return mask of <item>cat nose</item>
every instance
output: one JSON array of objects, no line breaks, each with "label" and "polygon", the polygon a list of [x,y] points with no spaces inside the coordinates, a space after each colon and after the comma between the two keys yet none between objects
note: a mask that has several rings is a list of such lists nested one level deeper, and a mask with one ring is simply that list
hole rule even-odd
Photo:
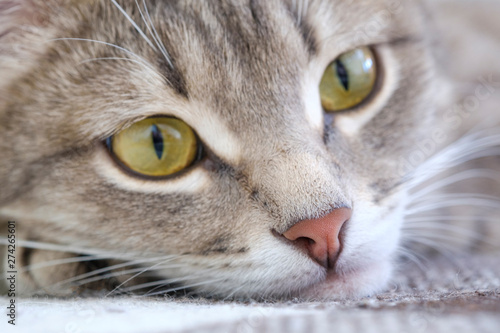
[{"label": "cat nose", "polygon": [[352,216],[352,210],[348,208],[340,208],[334,210],[326,216],[316,219],[303,220],[297,223],[284,233],[283,236],[294,243],[298,247],[306,251],[310,257],[326,268],[333,268],[340,250],[341,242],[340,244],[339,234],[343,225]]}]

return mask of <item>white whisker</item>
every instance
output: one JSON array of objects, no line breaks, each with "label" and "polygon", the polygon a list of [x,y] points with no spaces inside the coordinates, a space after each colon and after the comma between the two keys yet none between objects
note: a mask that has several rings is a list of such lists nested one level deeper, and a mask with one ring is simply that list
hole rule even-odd
[{"label": "white whisker", "polygon": [[[70,284],[72,287],[76,287],[103,280],[107,280],[112,278],[116,278],[122,276],[132,274],[139,272],[146,273],[141,271],[143,271],[145,267],[136,267],[130,269],[113,272],[107,274],[99,275],[98,273],[94,274],[95,276],[84,279],[80,276],[73,279],[70,279],[63,281],[58,282],[56,285]],[[149,276],[147,275],[143,274],[145,276]]]},{"label": "white whisker", "polygon": [[[60,252],[67,252],[91,255],[107,256],[116,258],[125,257],[125,256],[117,254],[107,250],[92,248],[86,248],[67,245],[63,245],[33,241],[18,239],[17,243],[19,247],[31,248],[33,249],[44,250]],[[7,239],[0,239],[0,245],[8,245]]]},{"label": "white whisker", "polygon": [[481,240],[486,242],[485,236],[478,233],[468,228],[461,227],[459,226],[442,223],[434,223],[426,222],[428,223],[423,223],[407,224],[402,227],[403,232],[412,231],[423,231],[430,232],[431,230],[448,231],[454,234],[459,235],[465,236],[476,240]]},{"label": "white whisker", "polygon": [[137,1],[138,0],[135,0],[138,9],[143,20],[147,27],[149,32],[153,38],[155,42],[158,47],[171,68],[174,68],[173,64],[167,50],[166,49],[153,23],[147,6],[144,0],[143,0],[143,4],[146,14],[147,17],[149,21],[149,25],[147,22],[144,16],[140,6]]},{"label": "white whisker", "polygon": [[[79,275],[66,280],[60,281],[55,285],[72,283],[78,281],[78,283],[72,285],[78,286],[104,279],[120,276],[127,274],[134,273],[138,272],[144,269],[144,267],[140,267],[102,275],[99,274],[130,266],[142,264],[149,262],[153,262],[158,260],[158,258],[150,258],[148,259],[130,261],[105,267],[85,273]],[[100,275],[96,277],[95,275]],[[172,258],[172,260],[176,258]]]},{"label": "white whisker", "polygon": [[129,292],[134,291],[139,289],[143,289],[148,287],[152,287],[160,285],[166,285],[179,282],[202,278],[201,274],[204,274],[216,270],[214,269],[206,269],[200,272],[197,272],[197,275],[194,275],[190,277],[186,277],[172,278],[165,279],[153,281],[137,285],[132,286],[124,289],[125,292]]},{"label": "white whisker", "polygon": [[446,147],[431,157],[414,170],[407,175],[408,185],[411,189],[422,184],[422,183],[451,168],[475,159],[484,157],[500,155],[500,134],[498,134],[498,129],[489,129],[472,132]]},{"label": "white whisker", "polygon": [[200,282],[192,284],[180,286],[181,287],[172,288],[154,293],[148,294],[147,296],[161,295],[177,291],[200,286],[205,285],[214,284],[212,283],[218,282],[223,280],[223,278],[219,278],[217,279],[207,280]]},{"label": "white whisker", "polygon": [[133,52],[123,47],[107,42],[98,40],[83,38],[54,38],[56,39],[51,39],[47,41],[77,41],[90,42],[94,43],[101,44],[111,47],[124,52],[144,63],[150,66],[145,59],[141,57]]},{"label": "white whisker", "polygon": [[[78,41],[95,43],[105,45],[116,49],[123,52],[132,57],[133,58],[117,57],[106,57],[94,58],[81,61],[79,64],[83,64],[87,62],[102,60],[113,60],[128,61],[140,65],[149,72],[156,77],[160,79],[165,82],[168,82],[168,79],[161,73],[150,63],[146,59],[127,49],[118,45],[98,40],[82,38],[55,38],[48,41]],[[115,104],[120,104],[122,100],[117,99]],[[106,104],[112,106],[113,103]],[[103,107],[107,106],[104,103]]]},{"label": "white whisker", "polygon": [[91,62],[105,60],[109,60],[126,61],[138,64],[149,70],[155,74],[155,75],[159,75],[159,74],[153,67],[148,64],[134,59],[119,57],[101,57],[99,58],[94,58],[85,60],[80,62],[79,65]]},{"label": "white whisker", "polygon": [[420,213],[434,210],[442,208],[446,208],[460,206],[465,206],[487,208],[498,209],[500,206],[500,200],[496,199],[477,197],[467,197],[467,194],[458,195],[453,195],[449,194],[449,199],[437,200],[441,198],[436,198],[430,203],[411,206],[412,208],[406,210],[405,215],[412,215]]},{"label": "white whisker", "polygon": [[154,268],[159,266],[163,264],[165,262],[161,262],[154,265],[143,269],[138,273],[129,278],[120,284],[112,290],[105,295],[104,297],[107,297],[113,293],[118,289],[131,280],[144,273],[153,269]]},{"label": "white whisker", "polygon": [[143,31],[136,23],[128,14],[116,1],[117,0],[111,0],[112,2],[120,11],[127,19],[139,33],[144,39],[155,51],[157,50],[153,43],[151,41],[146,35]]},{"label": "white whisker", "polygon": [[419,237],[420,238],[415,238],[409,237],[405,235],[403,238],[404,242],[420,244],[424,245],[436,251],[451,261],[455,260],[454,259],[453,252],[456,252],[456,249],[447,244],[445,244],[442,242],[437,242],[437,241]]},{"label": "white whisker", "polygon": [[230,300],[234,297],[234,295],[240,291],[242,289],[246,287],[247,283],[243,282],[241,286],[235,289],[223,299],[223,301]]},{"label": "white whisker", "polygon": [[90,255],[88,256],[79,256],[68,258],[60,259],[56,260],[46,261],[40,263],[28,265],[20,268],[19,272],[26,272],[44,268],[48,267],[80,262],[90,261],[104,259],[110,259],[114,257],[95,255]]},{"label": "white whisker", "polygon": [[422,261],[423,260],[427,261],[427,257],[426,259],[423,255],[420,255],[411,251],[410,250],[400,246],[399,248],[398,246],[397,253],[398,253],[403,257],[407,258],[411,261],[415,263],[422,271],[426,271],[428,269]]},{"label": "white whisker", "polygon": [[461,221],[477,223],[500,223],[500,218],[492,218],[473,216],[468,216],[460,215],[462,216],[438,215],[433,215],[431,216],[416,216],[405,219],[405,224],[417,223],[434,222],[456,222]]},{"label": "white whisker", "polygon": [[[56,282],[49,287],[53,288],[66,285],[70,285],[72,287],[77,287],[88,284],[94,282],[104,280],[129,274],[135,273],[144,269],[145,268],[131,268],[133,269],[124,270],[116,272],[108,273],[109,274],[99,275],[98,273],[92,274],[93,277],[85,278],[81,275],[87,275],[87,273],[76,276],[72,278]],[[104,271],[108,271],[112,269],[107,269]],[[94,271],[88,273],[94,273]],[[94,277],[93,275],[98,275]]]},{"label": "white whisker", "polygon": [[469,239],[465,239],[462,237],[454,237],[453,235],[436,233],[437,232],[432,232],[428,230],[406,230],[404,233],[407,238],[424,238],[428,240],[438,240],[447,241],[456,245],[465,244],[470,244]]},{"label": "white whisker", "polygon": [[409,200],[413,202],[417,199],[421,198],[430,193],[447,186],[453,184],[466,180],[474,178],[485,178],[500,182],[500,175],[496,172],[492,170],[486,169],[471,169],[453,175],[445,178],[433,183],[414,193],[410,194]]}]

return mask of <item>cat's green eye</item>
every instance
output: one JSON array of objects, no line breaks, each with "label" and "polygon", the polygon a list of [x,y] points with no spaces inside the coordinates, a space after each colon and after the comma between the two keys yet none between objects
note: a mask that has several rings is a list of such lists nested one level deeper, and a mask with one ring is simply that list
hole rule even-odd
[{"label": "cat's green eye", "polygon": [[145,119],[134,124],[118,133],[109,139],[108,145],[111,152],[123,165],[136,173],[147,176],[154,177],[161,177],[168,176],[183,170],[191,165],[195,161],[199,150],[197,137],[191,128],[181,120],[175,118],[165,117],[154,117]]},{"label": "cat's green eye", "polygon": [[358,105],[362,102],[370,95],[374,88],[377,76],[376,58],[370,48],[366,47],[362,47],[351,51],[347,52],[339,56],[336,60],[329,64],[324,73],[320,85],[320,94],[322,106],[326,112],[335,112],[350,109]]}]

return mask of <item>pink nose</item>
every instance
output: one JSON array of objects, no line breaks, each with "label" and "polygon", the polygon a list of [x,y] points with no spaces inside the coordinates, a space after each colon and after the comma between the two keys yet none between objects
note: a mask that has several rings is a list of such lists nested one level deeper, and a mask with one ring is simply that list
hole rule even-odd
[{"label": "pink nose", "polygon": [[303,220],[293,226],[282,235],[300,248],[304,249],[313,259],[326,268],[332,268],[339,253],[341,244],[339,238],[340,231],[345,222],[351,217],[352,210],[347,208],[340,208],[333,211],[327,215],[318,219]]}]

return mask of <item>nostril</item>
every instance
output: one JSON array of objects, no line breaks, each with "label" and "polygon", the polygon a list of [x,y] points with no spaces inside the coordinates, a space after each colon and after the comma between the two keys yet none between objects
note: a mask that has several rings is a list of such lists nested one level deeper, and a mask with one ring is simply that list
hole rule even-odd
[{"label": "nostril", "polygon": [[314,245],[315,243],[316,242],[312,239],[307,237],[300,237],[295,240],[292,241],[295,245],[306,250],[309,252],[310,247]]},{"label": "nostril", "polygon": [[346,208],[338,208],[325,216],[317,219],[304,220],[297,223],[284,233],[283,236],[292,242],[295,246],[304,251],[313,259],[326,268],[332,268],[338,256],[341,246],[340,233],[344,224],[351,216],[353,210]]},{"label": "nostril", "polygon": [[315,251],[316,242],[312,239],[307,237],[300,237],[291,241],[295,246],[304,252],[309,255],[317,262],[321,265],[326,267],[328,264],[328,259],[326,253],[326,252],[322,254],[322,250],[319,251],[320,253],[313,254],[318,251]]},{"label": "nostril", "polygon": [[302,237],[298,239],[303,239],[306,243],[307,241],[307,245],[312,245],[316,242],[313,239],[305,237]]}]

